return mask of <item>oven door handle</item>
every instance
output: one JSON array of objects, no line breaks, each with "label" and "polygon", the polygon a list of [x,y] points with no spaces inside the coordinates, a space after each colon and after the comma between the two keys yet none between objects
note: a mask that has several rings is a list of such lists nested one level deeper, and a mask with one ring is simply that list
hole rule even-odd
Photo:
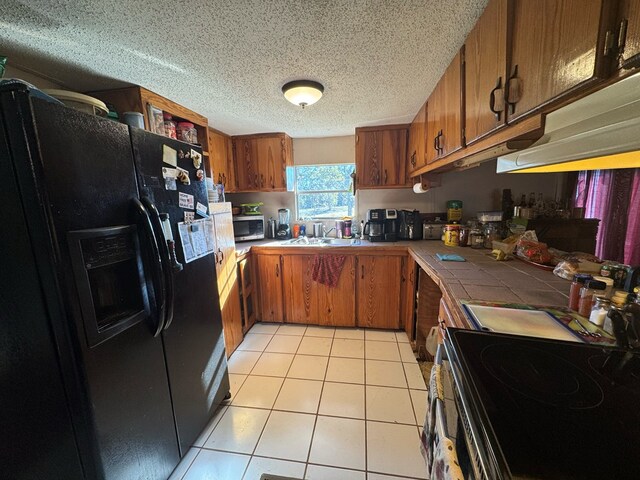
[{"label": "oven door handle", "polygon": [[167,330],[171,324],[173,319],[175,298],[175,287],[172,269],[171,255],[169,249],[169,245],[164,233],[158,209],[148,197],[143,197],[141,201],[149,213],[154,232],[159,244],[159,251],[161,262],[161,267],[166,290],[166,305],[163,324],[163,330]]},{"label": "oven door handle", "polygon": [[147,252],[151,265],[151,278],[153,287],[155,302],[155,312],[157,316],[157,320],[154,329],[154,337],[157,337],[161,332],[164,326],[165,313],[166,307],[166,289],[160,254],[156,237],[148,210],[138,199],[134,198],[133,205],[137,216],[144,232],[142,236],[144,240],[142,244],[146,245]]}]

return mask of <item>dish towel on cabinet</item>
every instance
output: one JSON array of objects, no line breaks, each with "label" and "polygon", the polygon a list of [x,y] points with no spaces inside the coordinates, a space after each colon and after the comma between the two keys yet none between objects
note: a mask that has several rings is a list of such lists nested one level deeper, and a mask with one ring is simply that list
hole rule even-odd
[{"label": "dish towel on cabinet", "polygon": [[346,260],[346,255],[315,255],[312,267],[312,279],[317,282],[326,285],[330,287],[334,287],[338,284],[342,269]]}]

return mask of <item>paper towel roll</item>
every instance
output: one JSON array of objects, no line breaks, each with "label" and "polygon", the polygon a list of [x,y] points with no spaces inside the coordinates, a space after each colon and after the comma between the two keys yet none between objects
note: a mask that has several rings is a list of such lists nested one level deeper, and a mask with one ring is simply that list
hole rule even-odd
[{"label": "paper towel roll", "polygon": [[414,184],[413,189],[414,193],[424,193],[428,191],[430,189],[424,189],[421,182],[418,182]]}]

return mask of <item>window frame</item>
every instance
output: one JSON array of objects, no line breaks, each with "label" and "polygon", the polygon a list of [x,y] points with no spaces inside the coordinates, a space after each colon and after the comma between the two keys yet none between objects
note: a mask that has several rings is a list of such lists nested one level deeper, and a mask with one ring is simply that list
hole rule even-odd
[{"label": "window frame", "polygon": [[[345,190],[341,189],[331,190],[312,190],[298,191],[298,168],[313,167],[327,167],[337,165],[347,165],[352,167],[352,173],[355,172],[355,163],[346,162],[346,163],[339,162],[335,163],[315,164],[294,165],[293,186],[294,197],[295,219],[297,220],[301,218],[299,208],[299,203],[298,198],[300,194],[312,194],[335,193],[347,193],[355,197],[354,190],[354,180],[352,176],[350,179],[349,187]],[[305,217],[305,220],[316,221],[333,221],[342,219],[344,217],[322,217],[313,216],[309,217]],[[353,211],[355,212],[356,204],[354,199]]]}]

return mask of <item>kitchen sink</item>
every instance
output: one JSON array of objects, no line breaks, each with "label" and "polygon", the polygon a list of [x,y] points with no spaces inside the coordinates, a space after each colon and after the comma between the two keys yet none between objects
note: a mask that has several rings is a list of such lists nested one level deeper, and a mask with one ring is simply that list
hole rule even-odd
[{"label": "kitchen sink", "polygon": [[301,237],[294,239],[288,240],[283,244],[305,246],[342,246],[359,245],[360,241],[357,239],[349,239],[327,238],[316,238]]}]

